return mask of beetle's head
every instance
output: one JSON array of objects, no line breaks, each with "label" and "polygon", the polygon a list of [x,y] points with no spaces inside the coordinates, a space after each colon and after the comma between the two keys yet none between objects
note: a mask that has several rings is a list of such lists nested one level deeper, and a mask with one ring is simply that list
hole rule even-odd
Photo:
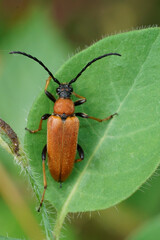
[{"label": "beetle's head", "polygon": [[66,83],[62,84],[60,84],[58,88],[57,87],[56,91],[60,98],[70,98],[71,94],[72,94],[73,90],[72,86]]}]

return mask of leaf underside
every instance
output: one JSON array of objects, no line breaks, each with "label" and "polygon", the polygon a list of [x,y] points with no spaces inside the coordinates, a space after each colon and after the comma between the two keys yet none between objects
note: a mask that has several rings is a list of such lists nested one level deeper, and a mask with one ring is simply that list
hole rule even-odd
[{"label": "leaf underside", "polygon": [[[120,53],[122,57],[114,56],[110,56],[98,61],[89,67],[73,85],[74,91],[78,94],[87,98],[87,102],[81,106],[77,106],[75,112],[84,112],[91,116],[104,118],[116,112],[119,114],[109,121],[105,122],[99,123],[90,119],[80,119],[80,127],[78,141],[85,153],[85,158],[83,162],[76,163],[72,172],[68,179],[64,182],[61,189],[58,183],[53,180],[46,165],[46,171],[48,188],[46,192],[45,199],[50,201],[54,205],[57,210],[64,209],[68,212],[89,211],[107,208],[114,205],[130,196],[134,192],[150,177],[157,167],[160,161],[159,135],[160,129],[159,119],[160,119],[160,106],[159,96],[160,82],[159,78],[160,74],[160,63],[159,59],[160,53],[160,32],[159,28],[150,28],[152,29],[139,30],[108,37],[100,41],[71,58],[55,75],[61,82],[67,82],[77,75],[78,72],[92,59],[106,53],[115,52]],[[43,183],[41,153],[43,148],[46,143],[46,123],[44,120],[43,125],[43,130],[35,134],[26,133],[25,140],[25,146],[31,161],[30,161],[35,179],[43,192]],[[53,112],[53,104],[42,91],[34,103],[28,118],[28,129],[37,129],[42,115]],[[55,90],[58,85],[52,82],[50,82],[49,91],[55,94]]]}]

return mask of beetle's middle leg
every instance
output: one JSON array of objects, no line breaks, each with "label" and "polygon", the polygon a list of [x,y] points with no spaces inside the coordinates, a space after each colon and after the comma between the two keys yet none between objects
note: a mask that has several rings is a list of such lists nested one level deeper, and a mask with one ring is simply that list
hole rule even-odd
[{"label": "beetle's middle leg", "polygon": [[45,164],[47,149],[47,145],[45,145],[42,152],[42,160],[43,174],[44,188],[44,189],[41,200],[40,205],[38,209],[38,212],[40,212],[40,209],[44,200],[45,190],[46,192],[47,186],[46,176],[45,169]]},{"label": "beetle's middle leg", "polygon": [[38,129],[34,130],[31,130],[27,128],[24,129],[28,131],[31,133],[35,133],[41,130],[42,130],[42,124],[43,120],[49,119],[48,118],[52,115],[50,114],[44,114],[41,118]]},{"label": "beetle's middle leg", "polygon": [[83,160],[84,158],[84,152],[82,148],[78,143],[77,146],[77,150],[79,154],[80,158],[80,159],[75,160],[75,162],[79,162]]},{"label": "beetle's middle leg", "polygon": [[112,117],[119,114],[115,113],[107,117],[108,118],[101,119],[94,117],[86,115],[88,114],[82,113],[75,113],[75,115],[83,118],[87,118],[95,120],[99,122],[110,120],[112,118],[114,118]]}]

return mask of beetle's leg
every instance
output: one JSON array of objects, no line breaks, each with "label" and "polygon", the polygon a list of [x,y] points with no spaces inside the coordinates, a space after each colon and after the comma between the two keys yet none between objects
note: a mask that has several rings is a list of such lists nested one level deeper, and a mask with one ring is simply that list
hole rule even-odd
[{"label": "beetle's leg", "polygon": [[77,106],[82,104],[86,102],[86,99],[80,99],[74,102],[74,106]]},{"label": "beetle's leg", "polygon": [[81,98],[73,103],[75,104],[73,105],[77,106],[82,104],[86,102],[86,98],[77,94],[74,92],[71,93],[77,97],[77,98]]},{"label": "beetle's leg", "polygon": [[46,176],[45,169],[45,164],[47,149],[47,145],[45,145],[42,152],[42,160],[43,174],[44,188],[44,189],[41,200],[40,205],[38,209],[38,212],[40,212],[40,209],[44,200],[45,190],[46,192],[47,186]]},{"label": "beetle's leg", "polygon": [[84,158],[84,152],[82,148],[79,144],[77,144],[77,148],[80,158],[80,159],[75,160],[75,162],[79,162],[83,160]]},{"label": "beetle's leg", "polygon": [[83,113],[75,113],[75,116],[78,116],[83,118],[87,118],[95,120],[99,122],[110,120],[112,118],[113,118],[114,115],[118,115],[119,114],[115,113],[107,117],[108,118],[101,119],[89,116],[87,114]]},{"label": "beetle's leg", "polygon": [[41,130],[42,130],[42,121],[47,119],[52,115],[50,114],[44,114],[41,118],[38,129],[34,130],[31,130],[27,128],[24,129],[28,131],[31,133],[35,133]]},{"label": "beetle's leg", "polygon": [[73,95],[78,98],[87,99],[84,97],[79,95],[74,92],[72,92]]},{"label": "beetle's leg", "polygon": [[49,92],[47,90],[49,84],[51,79],[52,79],[51,75],[46,81],[45,89],[45,93],[50,100],[54,102],[56,101],[56,98]]}]

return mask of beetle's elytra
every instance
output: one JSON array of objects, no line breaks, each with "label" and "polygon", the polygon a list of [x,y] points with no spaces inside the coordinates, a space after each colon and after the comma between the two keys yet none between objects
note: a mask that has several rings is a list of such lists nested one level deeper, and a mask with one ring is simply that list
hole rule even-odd
[{"label": "beetle's elytra", "polygon": [[[9,54],[20,54],[28,57],[39,63],[48,73],[49,77],[46,82],[45,89],[45,93],[50,100],[54,103],[54,109],[52,114],[47,113],[42,116],[37,130],[32,130],[25,128],[31,133],[36,133],[42,129],[42,121],[48,119],[47,126],[47,143],[44,147],[42,153],[42,165],[43,169],[44,189],[40,205],[38,211],[40,211],[44,198],[45,192],[47,185],[45,170],[45,166],[46,154],[48,155],[48,164],[50,172],[53,178],[57,181],[61,183],[67,179],[71,172],[75,162],[78,162],[84,159],[84,153],[82,148],[77,142],[79,126],[79,121],[77,117],[88,118],[95,120],[99,122],[106,121],[112,118],[112,117],[118,113],[115,113],[103,119],[98,118],[89,116],[84,113],[75,112],[75,107],[82,104],[86,102],[86,98],[78,95],[74,92],[71,84],[75,82],[87,68],[89,66],[96,61],[108,56],[114,55],[121,56],[120,54],[116,53],[111,53],[105,54],[94,59],[86,64],[82,70],[78,73],[76,77],[72,79],[69,83],[60,83],[58,79],[56,79],[46,66],[39,60],[37,58],[23,52],[18,51],[14,51]],[[59,85],[56,91],[60,98],[56,99],[47,89],[51,79]],[[80,99],[74,102],[71,99],[71,94]],[[75,161],[76,151],[78,151],[80,158]]]}]

